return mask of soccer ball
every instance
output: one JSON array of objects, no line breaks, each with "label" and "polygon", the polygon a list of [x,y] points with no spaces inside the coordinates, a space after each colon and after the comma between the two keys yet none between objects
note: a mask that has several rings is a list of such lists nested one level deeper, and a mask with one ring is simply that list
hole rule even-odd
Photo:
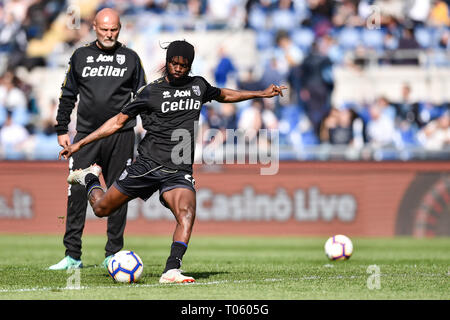
[{"label": "soccer ball", "polygon": [[110,260],[108,264],[108,273],[115,281],[120,282],[130,283],[137,282],[141,276],[143,271],[143,263],[141,259],[134,251],[123,250],[116,253]]},{"label": "soccer ball", "polygon": [[346,260],[350,258],[352,254],[353,250],[353,245],[351,239],[344,235],[334,235],[327,240],[324,247],[326,256],[331,260],[335,261],[340,260]]}]

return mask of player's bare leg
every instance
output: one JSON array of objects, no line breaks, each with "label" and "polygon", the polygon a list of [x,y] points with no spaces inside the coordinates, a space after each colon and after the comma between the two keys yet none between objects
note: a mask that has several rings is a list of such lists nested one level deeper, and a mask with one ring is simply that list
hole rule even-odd
[{"label": "player's bare leg", "polygon": [[164,200],[170,208],[176,219],[177,224],[173,236],[173,241],[180,241],[188,244],[190,239],[195,219],[196,205],[196,199],[195,194],[192,190],[185,188],[177,188],[164,192],[163,197]]},{"label": "player's bare leg", "polygon": [[192,190],[184,188],[176,188],[163,193],[163,198],[175,216],[177,224],[173,236],[173,241],[169,258],[167,259],[166,266],[160,279],[160,283],[184,283],[195,282],[194,278],[182,275],[180,269],[183,256],[187,249],[188,243],[190,239],[195,219],[196,201],[195,193]]},{"label": "player's bare leg", "polygon": [[69,184],[80,184],[86,187],[88,195],[89,202],[93,209],[95,215],[99,217],[104,217],[108,216],[113,212],[124,204],[131,200],[131,198],[121,192],[113,185],[105,192],[101,186],[98,176],[101,174],[101,167],[95,164],[87,168],[73,171],[67,179]]},{"label": "player's bare leg", "polygon": [[93,209],[94,213],[97,217],[106,217],[119,208],[124,204],[131,200],[131,198],[121,192],[113,185],[105,192],[102,189],[96,188],[91,191],[89,195],[89,202]]}]

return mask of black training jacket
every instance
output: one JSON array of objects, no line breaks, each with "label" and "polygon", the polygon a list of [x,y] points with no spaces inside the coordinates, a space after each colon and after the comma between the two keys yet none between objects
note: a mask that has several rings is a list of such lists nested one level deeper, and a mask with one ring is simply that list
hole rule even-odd
[{"label": "black training jacket", "polygon": [[[139,88],[147,84],[145,74],[138,54],[119,42],[110,50],[103,50],[98,47],[95,41],[75,50],[70,59],[65,79],[62,85],[57,116],[56,130],[59,135],[67,133],[71,113],[79,96],[76,128],[77,132],[90,133],[97,129],[106,121],[120,112],[123,107],[135,96]],[[128,122],[122,130],[126,130],[135,126],[136,120]]]}]

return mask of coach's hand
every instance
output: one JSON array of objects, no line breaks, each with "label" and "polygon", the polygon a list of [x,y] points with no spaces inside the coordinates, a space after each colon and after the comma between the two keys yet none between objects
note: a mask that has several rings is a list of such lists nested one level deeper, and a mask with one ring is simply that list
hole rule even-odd
[{"label": "coach's hand", "polygon": [[280,86],[272,84],[270,86],[263,91],[263,95],[268,98],[273,97],[278,95],[283,96],[283,94],[282,90],[284,90],[288,88],[285,86]]},{"label": "coach's hand", "polygon": [[60,146],[64,148],[70,145],[71,144],[69,135],[67,134],[61,134],[63,135],[58,135],[57,139]]},{"label": "coach's hand", "polygon": [[58,159],[61,160],[62,157],[66,159],[68,159],[73,153],[77,152],[80,148],[80,147],[79,143],[74,143],[76,144],[69,145],[65,147],[64,148],[64,149],[60,151]]}]

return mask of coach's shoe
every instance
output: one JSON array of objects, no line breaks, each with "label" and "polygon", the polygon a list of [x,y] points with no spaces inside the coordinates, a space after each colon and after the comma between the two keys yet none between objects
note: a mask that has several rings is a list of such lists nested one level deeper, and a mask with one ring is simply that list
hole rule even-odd
[{"label": "coach's shoe", "polygon": [[81,268],[83,267],[82,262],[81,260],[76,260],[69,256],[66,256],[58,263],[49,267],[48,269],[51,270],[61,270],[74,269]]},{"label": "coach's shoe", "polygon": [[90,173],[94,174],[98,177],[102,171],[101,167],[96,164],[94,164],[89,167],[84,169],[79,169],[72,171],[69,175],[67,179],[67,182],[72,185],[79,184],[85,186],[85,176]]},{"label": "coach's shoe", "polygon": [[114,255],[110,255],[106,257],[103,262],[102,265],[105,269],[108,269],[108,266],[109,262],[113,256]]},{"label": "coach's shoe", "polygon": [[164,273],[163,273],[159,281],[159,283],[191,283],[195,282],[195,279],[191,277],[185,276],[181,274],[182,270],[178,269],[171,269]]}]

